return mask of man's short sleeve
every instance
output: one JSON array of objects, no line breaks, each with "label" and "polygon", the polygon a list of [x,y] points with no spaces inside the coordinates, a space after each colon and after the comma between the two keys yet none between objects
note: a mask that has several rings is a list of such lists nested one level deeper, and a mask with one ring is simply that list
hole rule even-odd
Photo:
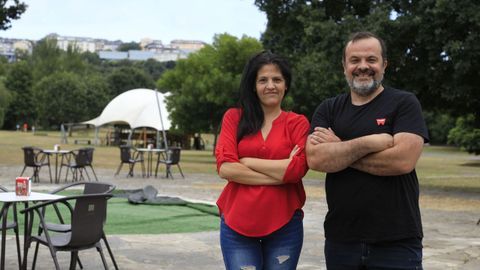
[{"label": "man's short sleeve", "polygon": [[329,120],[330,119],[330,115],[329,104],[330,104],[329,99],[323,101],[320,105],[318,105],[313,115],[312,114],[312,119],[310,127],[309,134],[313,132],[315,127],[322,127],[327,128],[332,125],[331,124]]}]

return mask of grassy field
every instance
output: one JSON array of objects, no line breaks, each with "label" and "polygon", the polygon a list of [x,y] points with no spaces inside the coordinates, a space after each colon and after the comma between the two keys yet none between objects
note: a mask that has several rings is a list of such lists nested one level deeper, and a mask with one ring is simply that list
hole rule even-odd
[{"label": "grassy field", "polygon": [[[426,146],[420,159],[417,166],[417,172],[419,177],[420,183],[423,188],[436,188],[450,190],[455,190],[468,191],[480,193],[480,157],[471,155],[456,148],[450,147],[430,146]],[[40,135],[33,135],[31,132],[27,133],[11,131],[0,131],[0,166],[11,165],[23,165],[23,154],[21,150],[21,146],[32,145],[47,149],[52,149],[54,144],[58,144],[61,140],[59,132],[40,133]],[[204,151],[184,150],[182,154],[181,162],[183,170],[188,173],[216,173],[215,159],[211,150]],[[119,165],[119,147],[95,146],[94,167],[114,169]],[[325,174],[313,171],[308,171],[307,178],[323,179]],[[60,146],[65,149],[71,150],[85,145],[69,144]],[[93,133],[88,135],[93,137]],[[73,142],[73,138],[68,140]]]}]

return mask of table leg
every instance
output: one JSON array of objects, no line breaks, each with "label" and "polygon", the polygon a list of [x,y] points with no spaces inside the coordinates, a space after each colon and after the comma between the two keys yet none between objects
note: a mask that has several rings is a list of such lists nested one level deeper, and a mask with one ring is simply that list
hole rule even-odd
[{"label": "table leg", "polygon": [[58,154],[55,154],[55,183],[57,184],[59,183],[58,174]]},{"label": "table leg", "polygon": [[[30,214],[26,212],[24,215],[24,251],[23,255],[24,255],[21,268],[22,269],[26,270],[27,268],[27,255],[29,243],[27,243],[28,241],[28,237],[29,233],[28,230],[29,226],[28,221],[28,214]],[[25,209],[28,208],[28,202],[24,202],[24,207]]]},{"label": "table leg", "polygon": [[147,176],[150,177],[152,174],[152,153],[153,152],[149,151],[148,156],[148,172]]},{"label": "table leg", "polygon": [[3,210],[2,217],[2,233],[1,252],[1,269],[4,270],[5,268],[5,258],[6,234],[7,217],[8,209],[11,203],[5,202],[4,207],[1,209]]}]

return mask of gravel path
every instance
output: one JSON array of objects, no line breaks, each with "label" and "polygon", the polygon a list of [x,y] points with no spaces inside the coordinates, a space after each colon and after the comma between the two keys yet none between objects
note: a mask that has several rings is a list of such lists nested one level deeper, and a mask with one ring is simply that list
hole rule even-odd
[{"label": "gravel path", "polygon": [[[429,270],[462,269],[480,269],[480,226],[475,225],[480,216],[480,196],[468,194],[428,191],[421,194],[421,208],[424,227],[424,268]],[[178,270],[203,269],[223,269],[223,265],[217,232],[203,232],[198,233],[151,235],[109,235],[109,240],[121,269],[174,269]],[[100,181],[115,183],[118,189],[136,189],[151,185],[159,190],[159,195],[175,196],[192,200],[214,203],[225,183],[215,175],[197,174],[186,174],[184,179],[174,170],[175,180],[160,178],[142,178],[138,176],[131,178],[124,177],[126,173],[125,167],[120,177],[113,177],[114,171],[97,169]],[[323,251],[323,219],[327,210],[322,181],[307,179],[304,181],[307,193],[307,202],[304,208],[305,214],[304,224],[305,230],[305,239],[298,269],[325,269]],[[0,183],[9,189],[13,188],[14,178],[21,172],[22,166],[4,166],[0,164]],[[99,269],[101,265],[99,257],[94,251],[84,251],[79,254],[86,269]],[[6,269],[17,269],[13,237],[8,235],[7,244]],[[53,269],[53,264],[47,249],[40,247],[38,269]],[[40,175],[41,183],[33,186],[34,191],[52,190],[56,185],[48,183],[48,170],[43,169]],[[59,252],[61,266],[68,267],[69,255]],[[32,248],[28,258],[31,263],[33,250]]]}]

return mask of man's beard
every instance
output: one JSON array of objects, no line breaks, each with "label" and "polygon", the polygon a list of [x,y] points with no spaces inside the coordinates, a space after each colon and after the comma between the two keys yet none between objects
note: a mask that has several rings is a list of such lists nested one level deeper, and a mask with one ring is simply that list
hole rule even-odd
[{"label": "man's beard", "polygon": [[[347,79],[347,83],[348,83],[351,90],[357,94],[361,96],[365,97],[370,95],[378,89],[381,84],[383,80],[383,75],[377,80],[374,79],[374,77],[375,73],[371,70],[366,70],[368,71],[359,72],[355,72],[353,73],[353,77],[351,80]],[[355,77],[361,74],[365,74],[365,73],[371,76],[373,78],[368,82],[356,82]]]}]

